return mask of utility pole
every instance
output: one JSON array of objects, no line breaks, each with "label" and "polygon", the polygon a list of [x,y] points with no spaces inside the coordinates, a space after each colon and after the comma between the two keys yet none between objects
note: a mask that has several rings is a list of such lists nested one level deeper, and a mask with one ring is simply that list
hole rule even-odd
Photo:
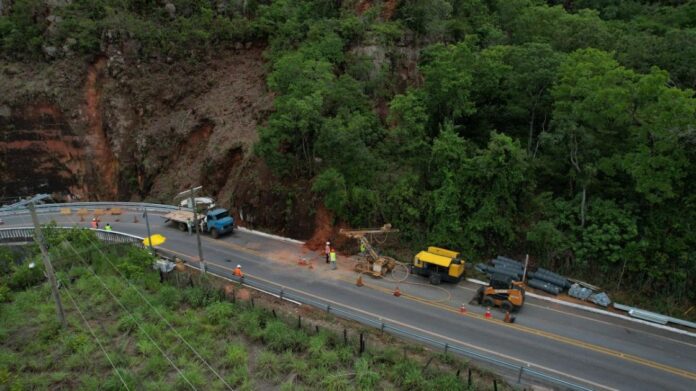
[{"label": "utility pole", "polygon": [[147,212],[147,207],[145,207],[144,214],[144,219],[145,217],[148,239],[148,243],[150,250],[153,255],[155,254],[152,244],[150,227],[149,222],[149,220]]},{"label": "utility pole", "polygon": [[36,239],[41,251],[43,260],[47,275],[51,285],[53,297],[56,303],[56,309],[59,321],[63,327],[67,326],[61,300],[53,267],[47,250],[45,244],[40,224],[34,208],[34,203],[30,202],[25,206],[29,209],[34,226]]},{"label": "utility pole", "polygon": [[197,210],[195,202],[194,192],[194,188],[190,188],[190,202],[193,209],[194,217],[194,221],[196,225],[196,233],[197,243],[199,258],[201,269],[204,274],[206,273],[206,265],[203,256],[200,235],[201,226],[198,220]]},{"label": "utility pole", "polygon": [[184,197],[188,195],[190,207],[193,209],[194,218],[193,222],[196,233],[197,245],[200,265],[202,273],[206,273],[206,265],[205,261],[203,257],[202,247],[200,235],[201,225],[198,220],[198,216],[197,211],[195,200],[195,192],[201,190],[202,186],[193,187],[189,190],[179,193],[175,198],[175,200]]},{"label": "utility pole", "polygon": [[526,254],[524,268],[522,279],[522,282],[526,282],[527,272],[528,264],[529,260],[529,256],[530,255]]}]

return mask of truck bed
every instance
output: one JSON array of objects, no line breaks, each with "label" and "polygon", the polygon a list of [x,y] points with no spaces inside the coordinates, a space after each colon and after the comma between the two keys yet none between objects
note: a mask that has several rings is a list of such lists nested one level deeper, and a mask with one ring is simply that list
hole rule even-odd
[{"label": "truck bed", "polygon": [[177,210],[179,211],[175,211],[165,214],[163,217],[165,220],[170,221],[185,223],[190,219],[192,221],[194,220],[194,216],[193,212],[189,211]]}]

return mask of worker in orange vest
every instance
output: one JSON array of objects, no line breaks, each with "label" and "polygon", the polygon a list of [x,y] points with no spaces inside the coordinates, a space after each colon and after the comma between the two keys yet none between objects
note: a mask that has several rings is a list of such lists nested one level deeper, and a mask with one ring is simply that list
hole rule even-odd
[{"label": "worker in orange vest", "polygon": [[234,276],[239,277],[243,277],[243,273],[241,269],[241,265],[238,264],[234,270]]},{"label": "worker in orange vest", "polygon": [[98,228],[98,222],[96,218],[93,218],[91,222],[91,228],[96,229]]}]

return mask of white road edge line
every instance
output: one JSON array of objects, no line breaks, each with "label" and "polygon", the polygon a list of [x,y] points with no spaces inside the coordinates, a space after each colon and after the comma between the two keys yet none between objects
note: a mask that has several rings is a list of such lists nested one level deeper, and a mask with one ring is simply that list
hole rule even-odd
[{"label": "white road edge line", "polygon": [[[696,334],[688,331],[664,325],[662,325],[634,318],[624,315],[618,314],[603,310],[568,302],[529,292],[526,292],[526,295],[538,299],[561,305],[585,311],[607,316],[618,318],[632,322],[641,324],[671,332],[696,338]],[[466,280],[473,283],[481,285],[488,285],[486,282],[468,277]]]}]

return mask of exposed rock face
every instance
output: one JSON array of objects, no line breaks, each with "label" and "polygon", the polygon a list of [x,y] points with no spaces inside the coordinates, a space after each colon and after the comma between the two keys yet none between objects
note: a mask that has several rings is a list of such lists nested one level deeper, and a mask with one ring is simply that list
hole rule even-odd
[{"label": "exposed rock face", "polygon": [[59,192],[66,195],[79,195],[85,193],[84,175],[85,175],[83,139],[72,130],[62,110],[56,104],[45,102],[37,102],[19,106],[12,109],[6,106],[0,111],[0,189],[3,195],[33,194],[39,192]]},{"label": "exposed rock face", "polygon": [[137,44],[121,39],[107,40],[103,55],[86,60],[60,56],[50,63],[0,63],[0,150],[0,199],[48,192],[59,198],[90,200],[143,200],[172,203],[175,194],[192,186],[203,185],[206,194],[215,197],[221,205],[230,208],[240,224],[271,228],[282,234],[302,238],[309,237],[315,225],[313,196],[306,182],[278,183],[260,159],[254,156],[252,146],[257,140],[257,127],[262,126],[272,110],[273,96],[267,89],[262,49],[247,45],[222,53],[204,63],[194,64],[184,61],[168,63],[161,61],[137,62]]},{"label": "exposed rock face", "polygon": [[48,64],[0,64],[0,90],[9,92],[0,97],[0,196],[9,197],[44,192],[93,200],[136,199],[145,197],[171,203],[171,196],[189,186],[203,184],[208,194],[215,196],[224,204],[231,204],[243,168],[257,170],[259,162],[251,157],[251,146],[256,140],[256,126],[265,120],[272,106],[272,96],[266,89],[261,49],[250,48],[239,53],[224,53],[204,64],[184,64],[140,63],[127,58],[128,47],[108,47],[104,54],[85,63],[75,59],[58,60]]}]

